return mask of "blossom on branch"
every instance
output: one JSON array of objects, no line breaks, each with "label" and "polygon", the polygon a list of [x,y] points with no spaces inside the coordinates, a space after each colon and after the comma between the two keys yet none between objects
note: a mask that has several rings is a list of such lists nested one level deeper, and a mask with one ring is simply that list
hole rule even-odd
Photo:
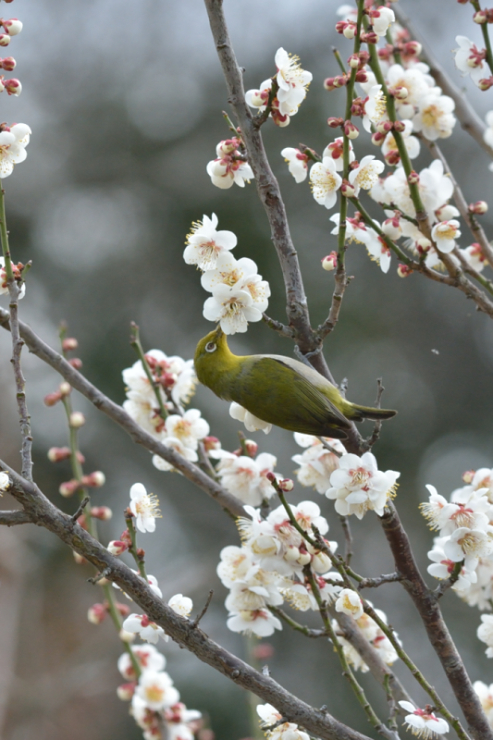
[{"label": "blossom on branch", "polygon": [[307,163],[309,157],[298,149],[290,147],[286,147],[280,152],[288,164],[289,171],[297,183],[303,182],[306,178],[308,173],[308,168]]},{"label": "blossom on branch", "polygon": [[367,511],[372,510],[382,517],[386,501],[394,494],[397,479],[401,476],[399,472],[389,470],[384,473],[378,470],[376,459],[372,453],[366,452],[360,457],[351,453],[341,456],[339,463],[339,468],[332,473],[330,479],[330,486],[325,495],[330,499],[335,500],[335,508],[338,513],[344,516],[354,514],[361,520]]},{"label": "blossom on branch", "polygon": [[337,172],[336,164],[332,157],[324,156],[322,163],[318,162],[313,165],[310,171],[310,182],[313,196],[317,203],[324,206],[329,209],[335,205],[337,198],[336,194],[342,183],[342,178]]},{"label": "blossom on branch", "polygon": [[159,506],[159,500],[155,494],[148,494],[142,483],[137,483],[132,485],[130,492],[130,509],[135,517],[137,529],[141,532],[155,532],[155,519],[161,517]]},{"label": "blossom on branch", "polygon": [[404,700],[398,702],[402,708],[410,713],[403,718],[409,729],[413,734],[428,740],[432,740],[434,736],[444,734],[449,731],[449,724],[443,719],[437,718],[433,712],[431,707],[427,705],[424,709],[418,708],[409,702]]},{"label": "blossom on branch", "polygon": [[488,76],[488,68],[485,61],[486,57],[486,49],[479,50],[474,43],[464,36],[459,35],[455,39],[459,46],[455,51],[455,63],[458,69],[465,75],[470,75],[474,83],[478,84],[481,79]]},{"label": "blossom on branch", "polygon": [[204,215],[202,221],[193,222],[191,232],[187,237],[187,246],[184,251],[183,257],[187,264],[194,264],[203,271],[216,269],[218,259],[220,255],[236,247],[237,243],[237,237],[233,232],[225,230],[217,231],[218,221],[217,215],[213,213],[211,218]]},{"label": "blossom on branch", "polygon": [[32,132],[28,124],[18,123],[9,127],[3,124],[0,133],[0,179],[4,179],[12,174],[15,165],[24,161],[27,156],[26,147],[29,143]]}]

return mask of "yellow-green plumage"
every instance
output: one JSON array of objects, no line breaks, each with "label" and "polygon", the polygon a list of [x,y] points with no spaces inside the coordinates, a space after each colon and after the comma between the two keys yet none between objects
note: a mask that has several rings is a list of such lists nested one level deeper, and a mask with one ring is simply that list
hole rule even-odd
[{"label": "yellow-green plumage", "polygon": [[365,418],[374,419],[386,419],[396,415],[395,411],[358,406],[344,399],[337,388],[315,370],[302,363],[288,357],[276,355],[258,355],[236,356],[230,351],[225,334],[218,328],[199,341],[194,359],[197,376],[200,382],[207,386],[219,397],[228,401],[234,401],[262,420],[288,430],[312,435],[346,439],[350,421],[360,421]]}]

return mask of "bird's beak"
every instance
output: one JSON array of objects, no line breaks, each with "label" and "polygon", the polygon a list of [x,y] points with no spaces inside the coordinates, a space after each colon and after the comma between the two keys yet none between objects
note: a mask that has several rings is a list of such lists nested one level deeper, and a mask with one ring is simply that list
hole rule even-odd
[{"label": "bird's beak", "polygon": [[220,326],[218,326],[215,333],[216,333],[217,338],[219,339],[223,336],[223,332]]}]

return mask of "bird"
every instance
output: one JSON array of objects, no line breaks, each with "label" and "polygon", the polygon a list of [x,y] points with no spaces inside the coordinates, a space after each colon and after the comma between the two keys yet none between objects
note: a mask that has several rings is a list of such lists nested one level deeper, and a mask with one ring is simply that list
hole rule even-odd
[{"label": "bird", "polygon": [[294,432],[343,440],[347,438],[351,423],[365,419],[382,420],[396,416],[397,411],[361,406],[347,401],[337,387],[314,369],[294,359],[281,355],[264,354],[237,356],[230,351],[226,336],[219,326],[200,340],[197,345],[194,358],[195,370],[199,381],[210,389],[221,399],[235,402],[263,421]]}]

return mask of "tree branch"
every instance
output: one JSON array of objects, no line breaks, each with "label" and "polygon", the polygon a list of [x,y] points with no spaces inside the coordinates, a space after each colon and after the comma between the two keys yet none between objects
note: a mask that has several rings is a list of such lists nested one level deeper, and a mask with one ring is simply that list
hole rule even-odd
[{"label": "tree branch", "polygon": [[396,570],[403,578],[402,583],[412,599],[424,624],[431,644],[436,652],[468,724],[471,736],[477,740],[493,740],[493,731],[490,727],[482,709],[478,696],[474,690],[467,672],[442,616],[437,597],[427,586],[423,579],[415,561],[408,538],[393,504],[388,501],[385,513],[380,519],[395,560]]},{"label": "tree branch", "polygon": [[180,617],[154,594],[146,582],[110,553],[85,530],[51,503],[34,483],[25,480],[0,460],[0,467],[9,473],[14,483],[11,493],[19,501],[33,521],[49,530],[98,569],[105,577],[118,585],[145,613],[153,621],[160,625],[173,640],[241,687],[256,694],[264,701],[273,704],[288,720],[304,727],[307,731],[323,740],[371,740],[366,736],[339,722],[329,714],[310,706],[286,690],[271,678],[260,673],[213,641],[190,620]]},{"label": "tree branch", "polygon": [[30,518],[26,512],[21,510],[16,510],[12,511],[0,510],[0,525],[4,525],[9,527],[32,522],[31,518]]}]

